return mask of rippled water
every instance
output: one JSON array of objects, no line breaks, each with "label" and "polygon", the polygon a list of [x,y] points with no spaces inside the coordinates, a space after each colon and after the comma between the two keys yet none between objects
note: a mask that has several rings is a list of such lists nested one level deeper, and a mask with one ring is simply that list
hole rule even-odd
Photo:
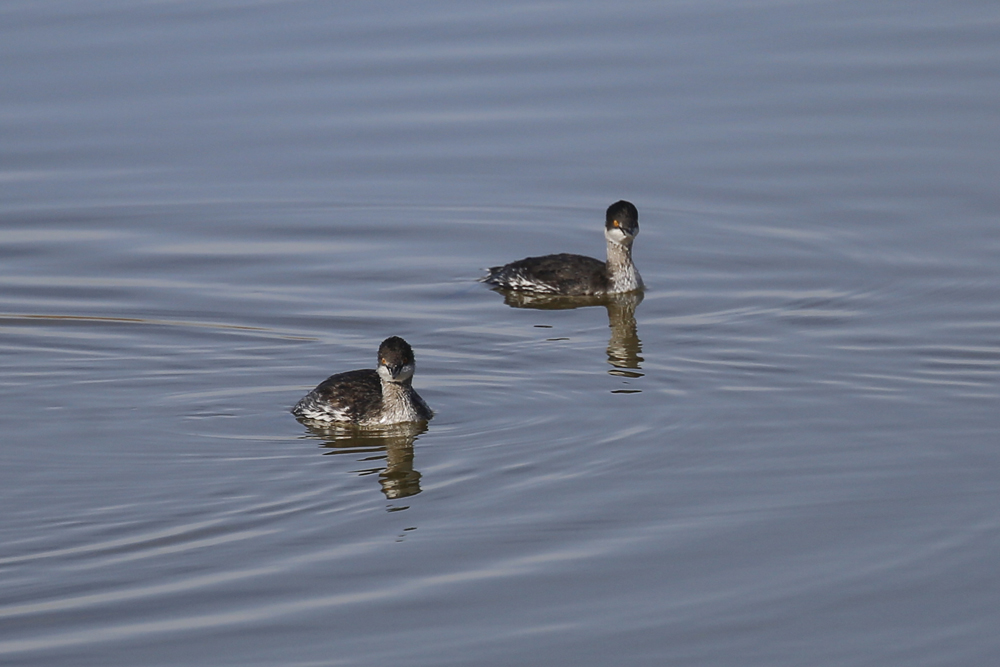
[{"label": "rippled water", "polygon": [[[347,7],[316,2],[13,2],[0,6],[0,107],[5,138],[0,167],[0,416],[4,510],[0,526],[0,657],[8,664],[473,665],[984,665],[997,663],[1000,430],[1000,228],[998,224],[1000,19],[991,2],[909,3],[371,3]],[[648,288],[645,295],[580,304],[504,297],[476,281],[487,265],[559,250],[600,256],[604,208],[623,197],[640,207],[636,260]],[[374,432],[303,427],[286,410],[329,373],[373,366],[379,340],[401,334],[417,351],[415,386],[437,413],[429,425]]]}]

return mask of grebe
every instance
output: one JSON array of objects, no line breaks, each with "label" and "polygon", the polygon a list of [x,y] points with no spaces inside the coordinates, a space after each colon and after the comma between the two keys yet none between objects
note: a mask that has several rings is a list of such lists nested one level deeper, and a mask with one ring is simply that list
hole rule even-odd
[{"label": "grebe", "polygon": [[392,336],[383,341],[379,347],[377,368],[349,371],[332,375],[299,401],[291,411],[299,418],[324,422],[347,422],[362,425],[392,424],[425,421],[433,417],[433,412],[412,387],[415,361],[411,346],[400,337]]},{"label": "grebe", "polygon": [[632,244],[639,230],[637,209],[632,203],[623,200],[611,205],[606,212],[605,236],[607,243],[607,262],[602,262],[594,258],[566,253],[527,258],[497,267],[492,267],[482,281],[504,289],[544,294],[572,296],[597,296],[630,292],[643,288],[643,282],[632,260]]}]

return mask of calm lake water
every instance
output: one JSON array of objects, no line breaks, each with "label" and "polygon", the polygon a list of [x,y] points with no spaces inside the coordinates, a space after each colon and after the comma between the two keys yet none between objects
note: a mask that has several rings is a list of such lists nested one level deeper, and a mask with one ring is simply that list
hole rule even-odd
[{"label": "calm lake water", "polygon": [[[0,661],[14,665],[761,665],[1000,665],[1000,298],[1000,15],[995,2],[475,2],[5,1],[0,7],[0,453]],[[483,268],[529,255],[563,251],[602,256],[604,208],[623,197],[640,208],[635,257],[648,288],[643,297],[591,304],[512,302],[477,282]],[[308,430],[287,409],[330,373],[373,366],[379,341],[401,334],[417,351],[416,388],[437,413],[428,426],[378,433]]]}]

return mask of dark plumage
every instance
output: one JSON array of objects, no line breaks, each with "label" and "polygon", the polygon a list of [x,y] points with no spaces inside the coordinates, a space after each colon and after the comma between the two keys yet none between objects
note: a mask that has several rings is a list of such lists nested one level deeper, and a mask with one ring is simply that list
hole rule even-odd
[{"label": "dark plumage", "polygon": [[415,368],[415,359],[412,349],[406,341],[394,335],[382,342],[379,349],[377,369],[354,370],[332,375],[299,401],[292,410],[293,414],[304,419],[327,422],[346,422],[365,425],[426,421],[432,417],[432,411],[412,387],[412,378]]},{"label": "dark plumage", "polygon": [[505,289],[538,293],[572,296],[595,296],[633,291],[643,287],[642,280],[632,260],[631,247],[639,228],[637,208],[631,203],[623,200],[610,206],[606,213],[605,235],[607,243],[607,261],[603,262],[590,257],[565,253],[526,258],[501,266],[490,268],[483,282]]}]

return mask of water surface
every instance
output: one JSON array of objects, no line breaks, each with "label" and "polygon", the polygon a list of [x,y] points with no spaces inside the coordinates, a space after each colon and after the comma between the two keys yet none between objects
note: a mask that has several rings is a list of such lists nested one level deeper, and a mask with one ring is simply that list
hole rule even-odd
[{"label": "water surface", "polygon": [[[987,665],[999,660],[997,583],[1000,359],[997,78],[1000,71],[1000,21],[991,3],[730,2],[690,3],[412,3],[218,2],[5,3],[0,10],[0,106],[5,139],[0,174],[0,416],[4,512],[0,534],[0,656],[12,664],[467,665]],[[604,208],[625,197],[641,210],[635,257],[648,288],[642,297],[583,304],[541,303],[502,296],[476,281],[485,266],[552,251],[601,255]],[[416,388],[437,413],[429,425],[379,433],[307,429],[286,410],[331,372],[374,366],[379,340],[402,335],[417,352]]]}]

